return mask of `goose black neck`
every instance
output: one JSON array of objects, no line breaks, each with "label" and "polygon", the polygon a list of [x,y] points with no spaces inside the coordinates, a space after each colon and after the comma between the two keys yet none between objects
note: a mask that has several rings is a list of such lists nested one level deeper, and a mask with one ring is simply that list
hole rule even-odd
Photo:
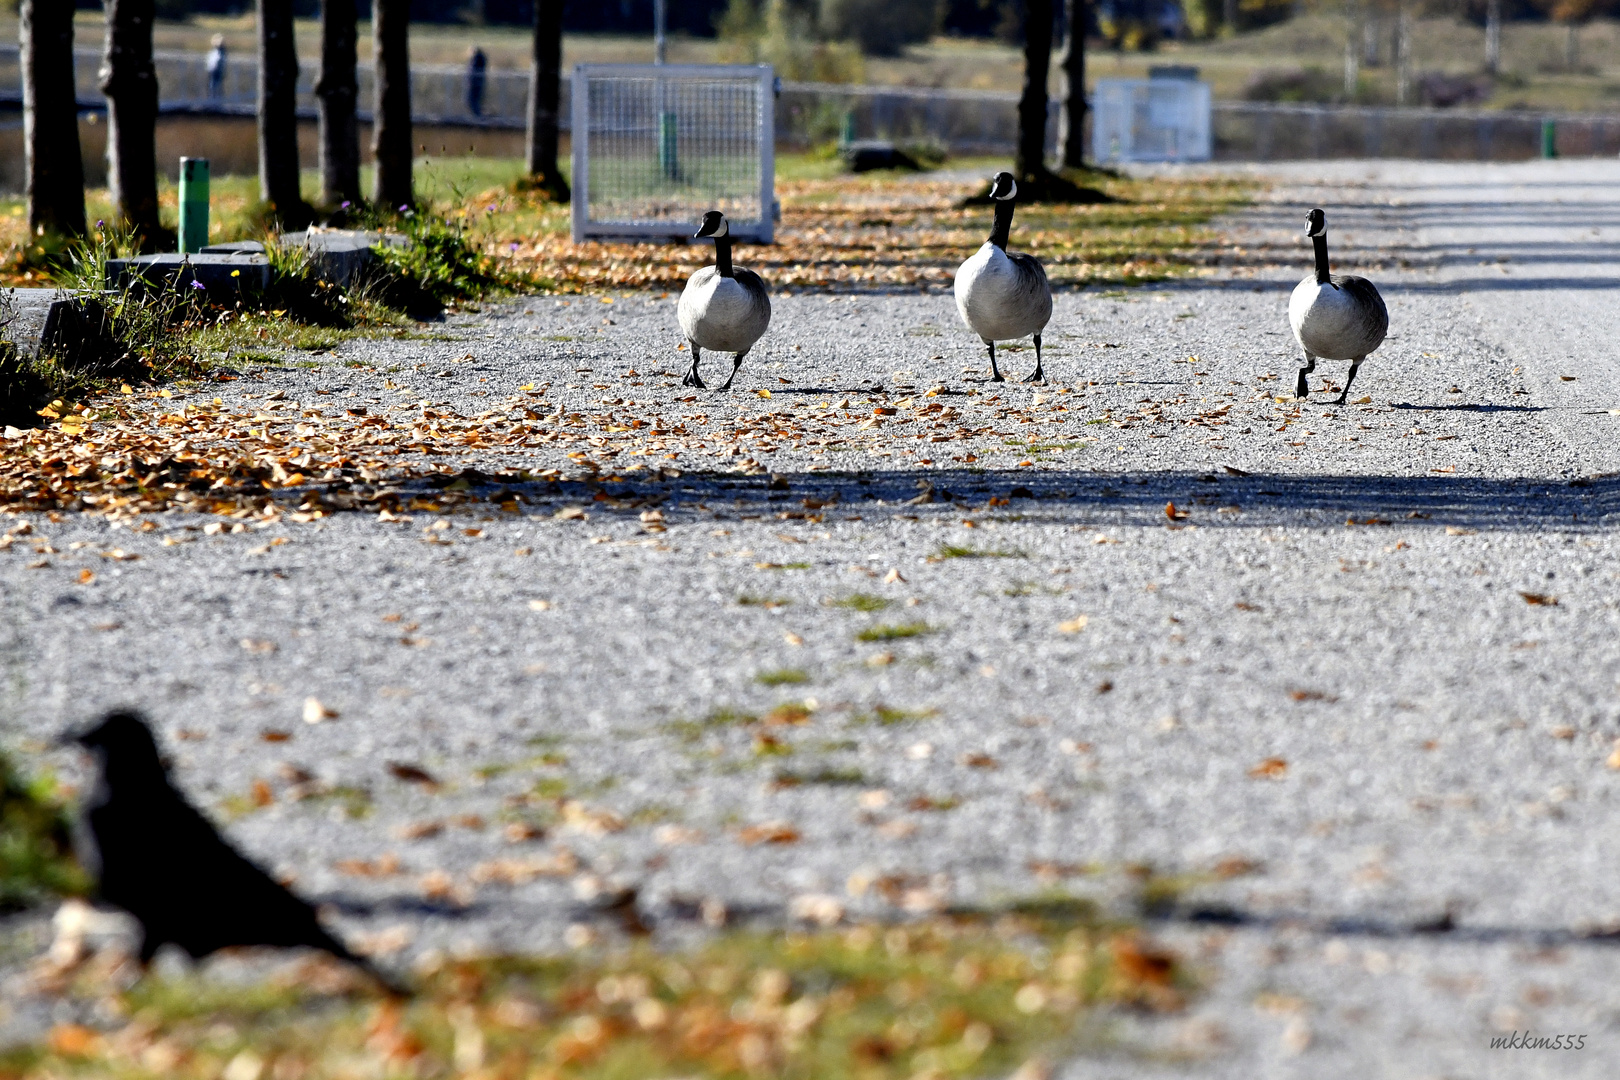
[{"label": "goose black neck", "polygon": [[716,264],[718,272],[722,277],[730,278],[734,277],[732,258],[732,238],[728,235],[715,237],[716,253]]},{"label": "goose black neck", "polygon": [[995,206],[993,227],[988,241],[1004,251],[1010,238],[1010,229],[1014,213],[1014,199],[1006,199],[997,201]]},{"label": "goose black neck", "polygon": [[1330,284],[1330,271],[1326,235],[1324,233],[1313,236],[1315,259],[1315,279],[1318,284]]}]

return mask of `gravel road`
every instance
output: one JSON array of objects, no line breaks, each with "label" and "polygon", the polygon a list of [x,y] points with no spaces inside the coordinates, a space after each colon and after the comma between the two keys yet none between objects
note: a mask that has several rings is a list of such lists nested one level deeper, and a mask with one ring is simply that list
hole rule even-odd
[{"label": "gravel road", "polygon": [[[335,908],[340,931],[402,965],[427,950],[558,950],[577,923],[615,932],[592,908],[591,891],[632,886],[649,920],[698,926],[703,912],[779,921],[812,896],[862,918],[1066,890],[1142,916],[1199,971],[1206,990],[1181,1016],[1103,1018],[1099,1050],[1064,1067],[1064,1077],[1599,1077],[1620,1064],[1617,865],[1620,861],[1620,593],[1617,583],[1620,163],[1551,162],[1516,165],[1324,164],[1268,168],[1274,188],[1228,226],[1229,262],[1207,281],[1057,297],[1044,386],[992,385],[948,295],[777,295],[773,327],[728,394],[681,388],[673,296],[531,298],[452,318],[433,339],[357,343],[173,398],[311,429],[352,427],[356,409],[440,439],[429,464],[508,475],[519,502],[432,503],[432,488],[398,514],[344,513],[208,533],[209,517],[172,513],[121,521],[37,514],[0,560],[8,744],[77,775],[43,740],[117,702],[155,717],[183,786],[247,849]],[[1286,293],[1307,269],[1304,210],[1325,205],[1336,270],[1365,272],[1383,287],[1393,331],[1355,385],[1368,404],[1295,403]],[[1582,1052],[1488,1050],[1492,1036],[1523,1030],[1586,1035]],[[1322,364],[1311,387],[1340,384],[1344,365]],[[13,1002],[15,1031],[45,1006]],[[1033,366],[1028,351],[1004,353],[1008,371]]]}]

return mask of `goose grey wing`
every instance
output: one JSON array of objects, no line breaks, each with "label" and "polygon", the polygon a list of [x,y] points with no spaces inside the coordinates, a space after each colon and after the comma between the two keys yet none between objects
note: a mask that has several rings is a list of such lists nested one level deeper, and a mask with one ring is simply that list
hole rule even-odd
[{"label": "goose grey wing", "polygon": [[751,314],[756,318],[762,319],[768,323],[771,313],[771,307],[767,288],[763,280],[756,272],[743,268],[738,268],[734,270],[735,279],[751,299]]},{"label": "goose grey wing", "polygon": [[1358,276],[1346,276],[1333,279],[1334,283],[1352,298],[1357,309],[1364,313],[1363,327],[1368,339],[1380,344],[1388,330],[1388,314],[1386,306],[1376,286],[1368,279]]},{"label": "goose grey wing", "polygon": [[1039,333],[1050,319],[1052,310],[1052,299],[1050,287],[1042,264],[1034,257],[1026,253],[1008,253],[1007,258],[1014,268],[1017,276],[1018,289],[1013,306],[1019,311],[1022,322],[1031,329],[1027,332]]},{"label": "goose grey wing", "polygon": [[1019,252],[1008,252],[1007,257],[1017,270],[1020,281],[1025,283],[1028,288],[1045,290],[1048,286],[1045,271],[1040,261],[1030,254]]}]

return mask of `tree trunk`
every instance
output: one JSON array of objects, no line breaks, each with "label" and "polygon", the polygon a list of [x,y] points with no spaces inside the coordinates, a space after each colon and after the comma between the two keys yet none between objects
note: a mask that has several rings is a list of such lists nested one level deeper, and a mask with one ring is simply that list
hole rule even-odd
[{"label": "tree trunk", "polygon": [[108,99],[108,127],[107,148],[109,187],[116,221],[131,232],[141,251],[157,250],[167,238],[159,217],[155,149],[155,127],[158,104],[158,87],[152,52],[154,0],[105,0],[105,14],[107,30],[103,62],[99,73],[101,89]]},{"label": "tree trunk", "polygon": [[1030,178],[1043,178],[1047,172],[1045,161],[1045,144],[1048,98],[1048,82],[1053,33],[1053,15],[1052,0],[1026,0],[1025,41],[1025,69],[1022,93],[1018,108],[1019,130],[1014,172],[1020,181]]},{"label": "tree trunk", "polygon": [[356,113],[358,91],[357,72],[357,14],[355,0],[322,0],[322,54],[320,74],[314,88],[317,99],[319,132],[320,202],[327,207],[338,207],[341,203],[357,204],[361,199],[358,132]]},{"label": "tree trunk", "polygon": [[1501,0],[1488,0],[1486,14],[1485,49],[1485,69],[1490,75],[1495,75],[1499,72],[1502,19]]},{"label": "tree trunk", "polygon": [[1343,76],[1344,80],[1344,95],[1347,102],[1355,102],[1359,87],[1361,17],[1361,6],[1358,0],[1346,0],[1346,33]]},{"label": "tree trunk", "polygon": [[73,6],[61,0],[22,0],[19,33],[23,90],[23,119],[27,164],[28,223],[31,236],[78,237],[86,232],[83,167],[78,129],[73,50]]},{"label": "tree trunk", "polygon": [[1410,104],[1412,76],[1411,53],[1411,17],[1406,0],[1399,0],[1395,28],[1394,60],[1396,65],[1397,85],[1396,104],[1401,107]]},{"label": "tree trunk", "polygon": [[1086,99],[1085,46],[1089,9],[1088,0],[1067,0],[1068,21],[1067,48],[1064,56],[1063,69],[1065,77],[1064,134],[1062,145],[1062,163],[1067,168],[1083,168],[1085,164],[1085,142],[1084,125],[1087,108]]},{"label": "tree trunk", "polygon": [[294,37],[292,0],[257,0],[258,49],[259,53],[257,114],[260,198],[271,207],[285,228],[298,228],[308,224],[308,209],[301,198],[296,108],[296,96],[299,68]]},{"label": "tree trunk", "polygon": [[411,102],[408,26],[410,11],[410,0],[373,0],[372,11],[374,65],[373,152],[375,163],[373,200],[387,209],[408,208],[413,204]]},{"label": "tree trunk", "polygon": [[561,203],[570,200],[569,186],[563,178],[558,164],[559,120],[559,85],[561,74],[561,33],[564,0],[535,0],[535,13],[526,152],[527,164],[531,184]]}]

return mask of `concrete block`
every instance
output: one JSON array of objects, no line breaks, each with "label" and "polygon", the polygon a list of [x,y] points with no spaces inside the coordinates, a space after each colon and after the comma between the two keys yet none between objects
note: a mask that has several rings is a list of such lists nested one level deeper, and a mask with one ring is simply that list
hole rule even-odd
[{"label": "concrete block", "polygon": [[201,248],[199,253],[206,254],[264,254],[266,250],[262,242],[251,240],[242,240],[231,242],[208,245]]},{"label": "concrete block", "polygon": [[270,283],[270,264],[265,254],[246,252],[212,254],[199,252],[195,254],[162,253],[107,261],[107,287],[111,289],[144,288],[171,291],[205,290],[210,300],[229,305],[242,296],[263,291]]},{"label": "concrete block", "polygon": [[55,289],[6,289],[0,295],[0,340],[10,341],[24,357],[35,358],[43,349],[66,370],[77,370],[95,366],[115,358],[118,344],[112,330],[111,320],[101,297],[93,294],[71,294]]},{"label": "concrete block", "polygon": [[303,248],[308,251],[311,263],[319,275],[342,286],[349,286],[375,259],[374,249],[380,245],[403,248],[409,244],[407,238],[399,234],[357,230],[334,229],[312,226],[306,232],[286,234],[280,240],[285,248]]}]

